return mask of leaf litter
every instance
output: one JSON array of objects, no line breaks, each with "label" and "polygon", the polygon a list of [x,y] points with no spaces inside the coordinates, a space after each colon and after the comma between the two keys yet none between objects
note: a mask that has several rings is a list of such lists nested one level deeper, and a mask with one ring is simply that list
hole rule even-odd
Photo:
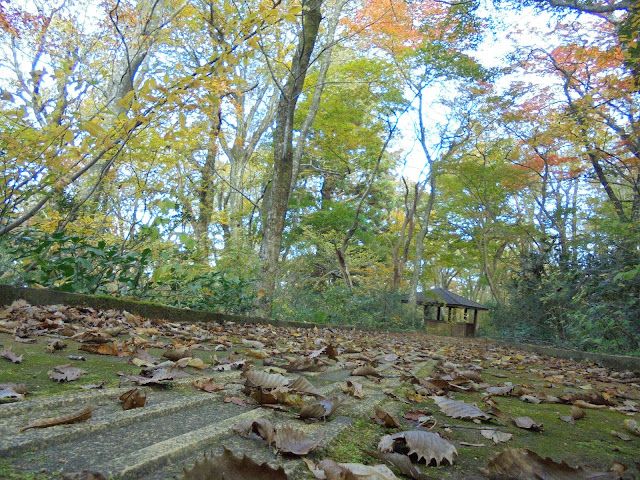
[{"label": "leaf litter", "polygon": [[[486,437],[495,444],[519,438],[518,430],[511,422],[511,433],[491,429],[439,423],[425,407],[432,401],[444,415],[465,422],[511,420],[544,435],[543,426],[521,413],[511,416],[509,406],[499,405],[493,398],[502,396],[527,403],[533,418],[539,405],[554,403],[570,405],[570,416],[555,419],[580,421],[586,410],[607,410],[622,415],[617,425],[609,427],[606,433],[616,441],[633,442],[638,431],[637,420],[622,417],[638,412],[638,373],[616,371],[522,352],[508,347],[477,343],[471,340],[433,338],[426,343],[415,335],[275,327],[270,325],[199,325],[147,320],[129,313],[62,306],[33,307],[23,302],[0,309],[0,332],[7,333],[21,343],[37,341],[38,337],[49,337],[42,348],[54,355],[71,342],[81,342],[80,348],[90,354],[128,357],[128,362],[143,368],[139,375],[121,375],[121,380],[141,385],[165,386],[198,370],[200,377],[188,381],[203,392],[214,393],[227,387],[224,383],[216,383],[212,374],[218,371],[243,370],[245,396],[225,395],[219,400],[249,407],[257,401],[265,407],[281,409],[291,422],[314,420],[331,421],[331,415],[343,401],[337,397],[327,398],[306,378],[292,372],[323,371],[329,367],[342,368],[350,375],[363,377],[363,383],[350,379],[335,385],[355,403],[365,398],[364,382],[388,382],[394,375],[382,370],[388,368],[409,380],[416,393],[382,391],[407,412],[401,422],[381,406],[371,422],[377,421],[394,428],[403,428],[403,424],[424,425],[434,431],[418,430],[402,432],[378,438],[382,449],[373,456],[410,478],[420,478],[421,474],[410,459],[428,464],[450,464],[461,459],[447,432],[456,431]],[[323,433],[310,436],[295,428],[295,423],[269,428],[253,423],[247,433],[259,436],[283,454],[302,456],[314,451],[322,441]],[[38,428],[87,420],[86,412],[35,421],[23,429]],[[70,365],[58,365],[50,371],[51,379],[63,383],[79,379],[83,371]],[[436,362],[432,377],[424,378],[412,372],[412,365],[424,361]],[[221,359],[212,354],[210,364],[193,355],[198,350],[227,351],[229,355]],[[4,386],[1,401],[23,401],[25,394]],[[346,476],[345,463],[330,458],[323,465]],[[524,370],[535,380],[518,380],[518,384],[498,383],[494,379],[519,378]],[[139,408],[145,395],[131,393],[123,401]],[[168,362],[162,362],[147,352],[147,348],[159,349]],[[473,436],[463,436],[458,445],[480,445]],[[18,357],[8,346],[0,354],[9,361]],[[529,449],[526,457],[532,462],[537,454]],[[445,395],[466,395],[463,402]],[[521,456],[511,453],[511,460],[522,463]],[[541,462],[544,467],[556,472],[549,462]],[[501,464],[495,460],[486,468]],[[364,472],[375,466],[363,465]],[[492,446],[479,448],[491,451]],[[264,371],[257,367],[261,361]]]}]

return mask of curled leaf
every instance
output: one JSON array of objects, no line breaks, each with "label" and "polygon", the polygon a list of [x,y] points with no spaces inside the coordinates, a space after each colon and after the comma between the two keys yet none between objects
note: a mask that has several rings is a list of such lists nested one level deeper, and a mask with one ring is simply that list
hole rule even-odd
[{"label": "curled leaf", "polygon": [[387,428],[396,428],[400,427],[400,424],[397,418],[396,418],[381,408],[376,406],[375,413],[373,419],[377,424]]},{"label": "curled leaf", "polygon": [[209,393],[213,393],[225,389],[224,385],[214,383],[214,377],[208,378],[202,377],[196,379],[192,381],[192,386],[199,389]]},{"label": "curled leaf", "polygon": [[543,424],[538,424],[533,421],[530,417],[517,417],[512,421],[520,428],[534,431],[543,432]]},{"label": "curled leaf", "polygon": [[370,365],[365,365],[356,368],[350,372],[350,375],[355,376],[370,376],[381,377],[381,375],[377,370],[376,372],[375,368]]},{"label": "curled leaf", "polygon": [[23,355],[17,356],[11,349],[11,347],[7,348],[7,349],[0,351],[0,357],[5,359],[15,364],[21,363],[23,359]]},{"label": "curled leaf", "polygon": [[496,444],[508,441],[514,436],[510,433],[503,432],[496,430],[485,429],[480,431],[481,435],[488,439],[492,440]]},{"label": "curled leaf", "polygon": [[359,399],[364,399],[363,385],[359,383],[351,380],[347,380],[346,386],[340,385],[341,390],[345,393]]},{"label": "curled leaf", "polygon": [[317,479],[336,480],[399,480],[386,465],[368,466],[362,464],[352,463],[338,463],[329,459],[321,460],[316,466],[312,461],[305,458],[304,460],[310,470]]},{"label": "curled leaf", "polygon": [[452,400],[446,397],[434,396],[432,398],[445,415],[453,418],[480,419],[489,420],[491,417],[481,410],[473,405],[468,404],[464,402]]},{"label": "curled leaf", "polygon": [[253,370],[250,370],[242,374],[246,377],[245,385],[249,387],[259,387],[265,389],[271,389],[286,385],[288,384],[288,379],[282,375],[278,374],[270,374],[265,372]]},{"label": "curled leaf", "polygon": [[38,428],[45,428],[60,425],[76,423],[88,420],[92,415],[92,406],[86,406],[80,410],[71,414],[37,420],[27,426],[20,429],[20,433],[29,429]]},{"label": "curled leaf", "polygon": [[234,427],[234,431],[243,436],[248,436],[252,433],[256,434],[265,440],[270,445],[274,442],[275,429],[269,420],[265,418],[261,418],[256,420],[239,423]]},{"label": "curled leaf", "polygon": [[146,403],[146,394],[138,389],[135,388],[122,394],[119,399],[122,404],[122,410],[128,410],[143,407]]},{"label": "curled leaf", "polygon": [[293,391],[300,394],[304,394],[314,396],[321,398],[325,397],[317,390],[315,386],[310,383],[305,377],[299,376],[294,382],[289,385],[289,388]]},{"label": "curled leaf", "polygon": [[277,450],[283,453],[291,454],[300,456],[305,455],[317,447],[321,442],[326,434],[326,429],[315,439],[308,439],[304,433],[288,425],[285,425],[277,428],[274,439]]},{"label": "curled leaf", "polygon": [[52,370],[48,371],[48,374],[51,379],[58,382],[68,382],[76,380],[82,375],[86,374],[87,372],[72,366],[71,364],[64,364],[66,365],[55,366]]},{"label": "curled leaf", "polygon": [[492,480],[514,479],[519,480],[538,480],[542,479],[555,480],[618,480],[619,474],[611,472],[592,472],[586,471],[582,468],[572,468],[566,462],[558,463],[549,458],[543,458],[531,450],[509,448],[490,460],[487,469],[480,469]]},{"label": "curled leaf", "polygon": [[453,464],[454,455],[457,455],[457,450],[452,444],[435,433],[421,430],[412,430],[398,433],[382,437],[378,445],[378,450],[384,453],[389,452],[405,453],[408,455],[416,454],[418,462],[423,458],[428,465],[434,461],[437,467],[443,460],[447,460],[449,464]]},{"label": "curled leaf", "polygon": [[184,469],[184,474],[177,479],[180,480],[208,480],[213,479],[236,480],[244,480],[248,479],[257,480],[288,480],[286,473],[282,467],[275,469],[266,463],[258,464],[244,454],[242,458],[236,457],[230,450],[223,446],[223,453],[218,456],[205,457],[200,461],[196,461],[195,465],[190,469]]}]

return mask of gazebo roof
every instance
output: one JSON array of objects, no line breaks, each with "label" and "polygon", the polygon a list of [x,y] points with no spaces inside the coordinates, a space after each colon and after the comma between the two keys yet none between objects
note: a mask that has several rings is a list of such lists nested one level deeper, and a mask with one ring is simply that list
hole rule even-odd
[{"label": "gazebo roof", "polygon": [[[426,292],[419,292],[416,297],[416,303],[419,305],[437,305],[451,307],[458,307],[479,310],[488,310],[488,308],[481,304],[473,301],[451,292],[442,288],[434,288]],[[403,298],[403,302],[407,302],[408,297]]]}]

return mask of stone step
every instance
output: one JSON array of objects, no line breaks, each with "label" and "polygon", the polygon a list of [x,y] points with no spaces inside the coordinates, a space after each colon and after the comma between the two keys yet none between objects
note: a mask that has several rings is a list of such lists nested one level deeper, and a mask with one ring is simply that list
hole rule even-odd
[{"label": "stone step", "polygon": [[[331,421],[306,423],[287,412],[275,412],[269,409],[245,407],[223,402],[225,395],[242,396],[240,372],[228,372],[216,375],[216,380],[227,384],[227,389],[217,394],[166,390],[148,389],[148,406],[123,412],[116,398],[129,388],[111,389],[9,405],[2,412],[4,419],[0,425],[0,456],[10,459],[17,467],[28,471],[67,472],[93,470],[117,479],[137,479],[152,480],[170,478],[181,473],[183,466],[189,466],[206,451],[213,449],[217,455],[225,444],[238,455],[246,454],[255,460],[283,465],[290,473],[303,467],[300,461],[276,455],[264,441],[241,437],[233,432],[233,427],[240,422],[267,417],[276,425],[288,423],[314,437],[326,428],[326,434],[321,446],[326,446],[352,424],[352,418],[372,414],[375,407],[385,400],[384,390],[391,391],[398,383],[397,378],[383,367],[384,378],[351,377],[348,371],[336,365],[324,371],[304,374],[327,397],[337,395],[345,399]],[[21,434],[16,431],[36,419],[57,414],[87,404],[93,406],[93,416],[89,421],[73,425],[29,430]],[[361,400],[345,396],[338,386],[349,378],[364,385],[365,398]],[[297,374],[286,375],[294,379]]]}]

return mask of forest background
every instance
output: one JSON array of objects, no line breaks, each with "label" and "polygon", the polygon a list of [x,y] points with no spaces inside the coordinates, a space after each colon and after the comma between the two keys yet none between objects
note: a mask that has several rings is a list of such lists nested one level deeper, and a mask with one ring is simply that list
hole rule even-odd
[{"label": "forest background", "polygon": [[[236,313],[257,313],[294,320],[385,328],[419,328],[421,321],[414,294],[437,285],[492,307],[480,330],[484,335],[630,354],[640,354],[640,178],[639,59],[640,6],[629,0],[504,0],[498,4],[472,0],[109,0],[0,1],[0,196],[0,282],[77,292],[132,297],[176,306]],[[496,34],[505,55],[497,63],[478,53]],[[523,30],[498,19],[527,15],[542,27]]]}]

